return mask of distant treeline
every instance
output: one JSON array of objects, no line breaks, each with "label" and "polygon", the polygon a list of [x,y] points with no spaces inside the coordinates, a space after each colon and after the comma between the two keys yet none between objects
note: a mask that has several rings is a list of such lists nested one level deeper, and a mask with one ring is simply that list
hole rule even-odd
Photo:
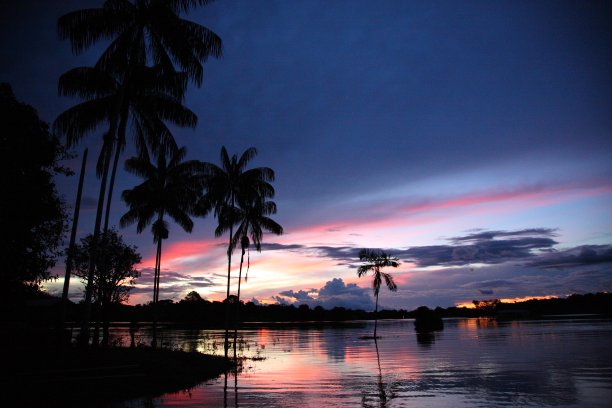
[{"label": "distant treeline", "polygon": [[[435,312],[442,317],[481,317],[485,316],[524,317],[536,318],[551,315],[582,314],[594,314],[612,317],[612,293],[595,293],[597,294],[572,295],[565,298],[558,298],[508,303],[492,300],[474,301],[475,308],[458,307],[434,308]],[[366,320],[374,318],[374,312],[338,307],[329,310],[319,306],[312,308],[307,305],[257,305],[251,302],[245,304],[240,301],[240,319],[246,323],[259,322],[291,322],[324,321]],[[158,303],[159,320],[163,322],[188,324],[214,327],[223,325],[225,321],[225,306],[223,302],[209,301],[197,297],[189,296],[180,301],[163,300]],[[35,323],[52,323],[60,313],[59,299],[47,298],[29,302],[18,310],[3,314],[3,320],[23,320]],[[152,320],[152,305],[114,305],[109,311],[109,320],[117,322],[146,322]],[[378,319],[393,319],[414,318],[416,311],[401,310],[381,310],[378,314]],[[78,322],[82,314],[82,305],[71,303],[67,310],[67,320]]]}]

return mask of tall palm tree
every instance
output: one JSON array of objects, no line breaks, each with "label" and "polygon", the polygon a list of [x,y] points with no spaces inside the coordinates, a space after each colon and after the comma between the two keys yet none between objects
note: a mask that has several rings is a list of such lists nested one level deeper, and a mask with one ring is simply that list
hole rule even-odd
[{"label": "tall palm tree", "polygon": [[382,272],[381,269],[387,267],[392,267],[397,268],[400,264],[397,258],[390,257],[387,253],[381,250],[362,249],[359,253],[359,259],[365,263],[358,267],[357,273],[359,277],[366,275],[371,271],[373,274],[373,288],[376,300],[375,309],[375,316],[374,339],[377,339],[377,314],[379,293],[382,281],[384,279],[387,287],[391,291],[396,291],[397,287],[390,274]]},{"label": "tall palm tree", "polygon": [[[279,235],[283,235],[283,230],[282,226],[268,216],[275,214],[277,209],[276,204],[272,201],[266,201],[263,197],[256,196],[238,200],[238,207],[226,209],[232,213],[229,221],[220,223],[215,234],[220,235],[229,227],[233,226],[235,221],[236,230],[233,236],[231,245],[235,247],[240,240],[242,253],[241,254],[238,283],[236,309],[236,322],[239,322],[239,310],[241,286],[241,279],[245,253],[249,250],[250,244],[253,243],[257,251],[261,251],[261,243],[264,230]],[[237,326],[234,329],[234,360],[236,357]],[[250,263],[247,259],[247,274]]]},{"label": "tall palm tree", "polygon": [[167,72],[177,69],[186,73],[200,87],[203,77],[203,64],[209,56],[220,57],[222,52],[222,43],[220,37],[206,27],[180,17],[181,12],[187,12],[198,6],[206,5],[211,0],[106,0],[102,7],[74,11],[59,18],[57,27],[60,38],[70,40],[73,52],[77,55],[85,51],[100,40],[111,40],[110,44],[100,57],[98,64],[104,68],[117,67],[117,62],[128,60],[132,63],[143,65],[151,62],[162,67]]},{"label": "tall palm tree", "polygon": [[[109,72],[97,67],[84,67],[72,69],[60,77],[59,86],[60,94],[79,97],[85,101],[70,108],[58,116],[54,123],[55,131],[66,135],[68,146],[72,146],[79,142],[83,136],[94,131],[107,122],[108,126],[98,164],[98,175],[102,178],[100,186],[99,199],[92,242],[92,258],[90,262],[90,275],[93,280],[97,245],[99,238],[103,207],[111,159],[112,149],[116,149],[115,159],[108,196],[105,226],[104,231],[108,230],[110,202],[119,155],[125,144],[128,121],[131,118],[136,130],[136,144],[142,151],[149,144],[155,151],[161,144],[176,148],[173,137],[163,121],[167,120],[179,126],[196,126],[197,116],[181,104],[186,84],[186,75],[179,73],[166,73],[159,67],[149,67],[141,66],[128,71],[129,75],[118,72]],[[90,290],[86,290],[86,314],[82,329],[83,340],[87,340],[91,298]]]},{"label": "tall palm tree", "polygon": [[[180,127],[194,127],[197,123],[197,116],[182,105],[187,79],[186,73],[166,73],[159,67],[134,66],[125,72],[108,72],[97,66],[73,68],[61,76],[59,82],[59,90],[62,95],[79,97],[85,100],[59,115],[54,124],[56,130],[66,134],[69,146],[75,144],[88,132],[94,130],[103,122],[108,122],[113,125],[109,131],[110,137],[103,149],[115,149],[115,157],[112,170],[105,217],[105,232],[108,228],[108,217],[119,156],[126,144],[126,134],[130,119],[137,131],[133,132],[135,145],[140,149],[150,146],[155,153],[161,144],[176,148],[175,140],[163,121],[168,121]],[[98,176],[102,173],[104,152],[97,163]]]},{"label": "tall palm tree", "polygon": [[193,222],[191,218],[203,187],[205,166],[197,160],[183,161],[187,152],[184,147],[177,150],[167,149],[162,145],[157,155],[157,163],[152,163],[146,151],[142,153],[140,157],[134,157],[126,160],[126,170],[144,179],[142,183],[132,189],[123,191],[122,198],[130,208],[121,218],[120,223],[122,228],[137,222],[137,232],[141,233],[151,222],[154,241],[157,245],[154,275],[153,312],[153,335],[152,346],[156,347],[157,339],[156,327],[157,321],[156,305],[159,299],[159,287],[162,245],[162,241],[169,237],[169,228],[165,216],[167,215],[187,232],[191,232],[193,228]]},{"label": "tall palm tree", "polygon": [[[70,40],[73,52],[78,55],[100,40],[111,40],[110,44],[95,66],[106,73],[132,78],[137,69],[151,63],[160,67],[164,74],[173,74],[176,67],[185,72],[199,87],[202,83],[203,71],[202,63],[211,55],[218,58],[221,54],[221,39],[211,31],[201,25],[179,18],[180,13],[189,11],[194,7],[207,4],[207,0],[106,0],[103,7],[74,11],[59,18],[57,27],[60,38]],[[100,226],[101,214],[113,146],[116,141],[116,150],[108,197],[105,226],[107,231],[114,180],[120,154],[125,142],[117,130],[122,128],[126,122],[126,116],[118,114],[124,104],[115,104],[113,108],[114,112],[100,157],[98,171],[102,178],[100,188],[98,208],[94,230],[92,258],[90,264],[89,283],[93,278],[93,271]],[[84,116],[78,117],[77,121],[83,120],[82,124],[75,124],[80,136],[95,129],[91,124],[104,117],[105,111],[95,109]],[[86,313],[81,332],[87,342],[90,310],[91,306],[91,292],[86,290]],[[182,99],[184,88],[177,87]]]},{"label": "tall palm tree", "polygon": [[200,214],[205,214],[212,211],[220,224],[215,233],[217,237],[221,236],[225,231],[229,231],[229,241],[227,253],[228,261],[226,304],[226,326],[224,347],[226,359],[228,353],[229,307],[231,271],[231,257],[236,244],[233,240],[233,231],[236,221],[233,215],[239,200],[246,200],[250,197],[272,198],[274,194],[274,189],[270,183],[274,180],[274,171],[267,167],[247,168],[248,163],[257,155],[257,150],[253,147],[249,148],[243,152],[241,156],[234,155],[230,157],[227,152],[226,148],[222,145],[220,157],[221,167],[207,162],[209,176],[207,182],[204,195],[198,205]]}]

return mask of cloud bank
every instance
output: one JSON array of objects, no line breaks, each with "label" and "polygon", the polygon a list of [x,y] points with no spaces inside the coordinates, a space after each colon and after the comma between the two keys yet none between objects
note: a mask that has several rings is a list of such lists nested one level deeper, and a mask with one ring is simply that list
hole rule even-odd
[{"label": "cloud bank", "polygon": [[354,309],[373,310],[374,304],[370,295],[371,290],[360,287],[353,283],[345,284],[342,278],[334,278],[319,289],[301,290],[296,291],[292,290],[281,291],[278,295],[273,297],[279,304],[292,304],[299,305],[306,304],[312,308],[320,306],[326,309],[332,309],[335,307],[341,307]]}]

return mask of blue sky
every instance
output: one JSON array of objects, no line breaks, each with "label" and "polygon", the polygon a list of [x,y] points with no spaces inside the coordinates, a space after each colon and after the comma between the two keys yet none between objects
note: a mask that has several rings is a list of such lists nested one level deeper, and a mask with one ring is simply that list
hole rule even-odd
[{"label": "blue sky", "polygon": [[[399,284],[398,293],[380,292],[383,307],[449,306],[485,297],[516,298],[612,290],[612,34],[612,6],[603,1],[266,1],[260,2],[219,0],[185,16],[212,29],[223,38],[223,57],[206,62],[203,88],[190,88],[185,103],[200,117],[196,130],[175,129],[175,138],[188,148],[188,158],[216,162],[222,145],[237,154],[254,145],[260,153],[252,165],[275,168],[278,211],[276,219],[287,231],[282,237],[264,236],[264,252],[251,254],[250,278],[241,293],[258,301],[360,306],[371,296],[370,281],[355,277],[356,255],[360,247],[383,248],[401,259],[402,265],[392,272]],[[101,47],[80,56],[71,56],[69,44],[59,41],[55,31],[57,17],[74,9],[100,6],[99,0],[57,2],[37,1],[0,3],[3,18],[0,80],[11,83],[17,98],[36,107],[47,122],[77,101],[57,96],[57,77],[72,67],[94,64]],[[178,299],[194,288],[205,297],[218,300],[224,296],[224,240],[213,238],[214,220],[202,220],[190,235],[173,225],[162,263],[162,297]],[[150,234],[137,235],[133,227],[121,231],[127,241],[136,244],[143,255],[143,274],[131,302],[148,301],[154,248]],[[79,229],[80,237],[92,231],[97,187],[90,158],[84,208]],[[57,181],[69,202],[75,199],[77,178]],[[91,158],[99,155],[99,135],[90,135],[76,153],[89,145]],[[122,173],[117,192],[139,181]],[[116,193],[114,223],[126,209]],[[77,298],[81,290],[75,281],[72,287]]]}]

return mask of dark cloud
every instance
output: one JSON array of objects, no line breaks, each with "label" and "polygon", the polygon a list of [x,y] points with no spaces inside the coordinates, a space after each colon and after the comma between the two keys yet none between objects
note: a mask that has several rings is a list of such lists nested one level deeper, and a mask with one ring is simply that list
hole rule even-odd
[{"label": "dark cloud", "polygon": [[298,302],[303,301],[310,301],[315,300],[309,294],[309,292],[304,290],[295,291],[291,290],[287,290],[287,291],[280,292],[279,294],[283,296],[296,299]]},{"label": "dark cloud", "polygon": [[[178,300],[182,299],[186,293],[198,288],[204,288],[211,287],[216,285],[214,278],[204,277],[196,277],[174,271],[164,270],[162,268],[160,279],[160,298]],[[136,286],[131,290],[130,294],[151,294],[152,290],[154,274],[154,268],[144,268],[139,270],[140,275],[136,282]]]},{"label": "dark cloud", "polygon": [[488,231],[478,230],[478,232],[459,237],[454,237],[450,239],[451,242],[456,243],[489,241],[501,237],[506,238],[529,237],[534,235],[539,236],[546,236],[551,237],[556,235],[555,229],[543,228],[530,228],[532,229],[527,229],[512,231]]},{"label": "dark cloud", "polygon": [[494,291],[492,290],[487,290],[479,289],[479,292],[484,295],[490,295],[494,294]]},{"label": "dark cloud", "polygon": [[467,288],[495,288],[515,286],[516,282],[510,280],[504,279],[499,279],[495,280],[489,280],[474,282],[472,282],[462,285],[462,287]]},{"label": "dark cloud", "polygon": [[304,248],[304,245],[292,244],[268,243],[262,243],[261,245],[262,251],[286,250],[290,251],[293,250],[299,250]]},{"label": "dark cloud", "polygon": [[541,228],[512,231],[484,231],[449,239],[452,245],[442,245],[415,247],[400,251],[396,255],[410,262],[414,262],[419,266],[457,266],[477,263],[496,264],[514,260],[523,260],[537,255],[537,251],[548,251],[558,242],[551,238],[554,234],[554,230]]},{"label": "dark cloud", "polygon": [[612,245],[584,245],[562,251],[556,251],[545,254],[541,256],[529,264],[535,266],[542,268],[565,268],[589,265],[603,264],[612,262]]}]

